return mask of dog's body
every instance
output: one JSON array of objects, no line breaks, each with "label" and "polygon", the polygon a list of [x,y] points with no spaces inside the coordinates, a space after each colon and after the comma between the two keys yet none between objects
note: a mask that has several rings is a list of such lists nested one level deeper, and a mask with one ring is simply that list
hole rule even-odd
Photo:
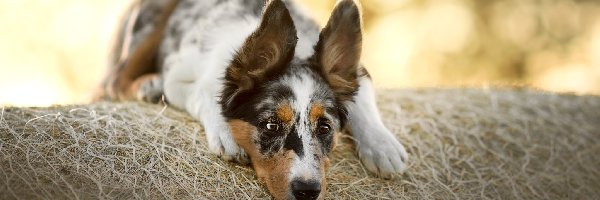
[{"label": "dog's body", "polygon": [[119,41],[112,60],[115,67],[105,81],[103,95],[113,99],[137,99],[156,102],[163,93],[169,104],[186,111],[204,124],[210,151],[225,159],[245,163],[250,159],[258,176],[277,199],[311,199],[324,196],[319,192],[325,189],[325,171],[329,162],[328,156],[334,147],[335,134],[346,125],[356,140],[359,157],[367,169],[384,177],[404,171],[407,155],[405,149],[383,125],[376,107],[372,83],[365,69],[359,65],[362,33],[359,6],[351,0],[339,1],[326,27],[322,30],[293,3],[274,0],[266,2],[259,0],[142,0],[129,12],[124,21]]}]

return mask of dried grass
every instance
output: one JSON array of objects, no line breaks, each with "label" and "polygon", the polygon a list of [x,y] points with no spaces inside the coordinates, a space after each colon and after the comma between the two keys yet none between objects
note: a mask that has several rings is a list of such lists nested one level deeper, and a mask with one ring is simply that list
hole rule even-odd
[{"label": "dried grass", "polygon": [[[333,199],[594,199],[600,198],[600,97],[551,94],[524,90],[428,89],[380,91],[379,100],[385,123],[405,146],[411,155],[408,172],[393,181],[379,179],[368,174],[354,155],[350,137],[344,134],[335,152],[328,178],[328,198]],[[185,113],[159,105],[136,103],[105,103],[44,108],[2,108],[0,115],[0,199],[130,199],[164,198],[169,199],[269,199],[269,195],[257,181],[253,171],[248,167],[224,162],[208,153],[202,127]]]}]

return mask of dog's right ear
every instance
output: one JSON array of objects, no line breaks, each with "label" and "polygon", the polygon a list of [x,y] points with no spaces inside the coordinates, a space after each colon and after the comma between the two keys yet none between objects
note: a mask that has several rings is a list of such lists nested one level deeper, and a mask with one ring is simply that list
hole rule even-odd
[{"label": "dog's right ear", "polygon": [[271,0],[266,3],[262,18],[261,23],[258,29],[248,37],[242,47],[238,50],[226,72],[225,77],[226,87],[221,100],[230,103],[236,94],[254,88],[258,82],[263,82],[277,74],[284,71],[294,55],[294,50],[297,42],[297,38],[295,26],[288,10],[282,0]]},{"label": "dog's right ear", "polygon": [[320,33],[319,40],[315,47],[315,53],[311,59],[314,64],[322,73],[335,93],[337,98],[341,100],[351,100],[358,89],[358,77],[357,73],[360,63],[360,59],[362,48],[362,31],[360,7],[357,1],[353,0],[342,0],[337,3],[327,24]]}]

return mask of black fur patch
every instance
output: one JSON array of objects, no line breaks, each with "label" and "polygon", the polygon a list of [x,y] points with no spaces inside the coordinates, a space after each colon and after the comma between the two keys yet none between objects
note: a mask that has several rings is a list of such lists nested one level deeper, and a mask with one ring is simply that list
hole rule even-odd
[{"label": "black fur patch", "polygon": [[258,148],[261,153],[261,154],[269,156],[274,154],[280,151],[282,144],[281,140],[283,140],[283,135],[278,135],[262,134],[260,135],[260,139],[258,142]]},{"label": "black fur patch", "polygon": [[298,120],[297,118],[296,123],[296,124],[292,126],[291,131],[288,133],[284,143],[284,150],[291,150],[295,152],[299,157],[303,157],[304,156],[304,152],[301,138],[297,135],[300,135],[298,134],[296,126]]}]

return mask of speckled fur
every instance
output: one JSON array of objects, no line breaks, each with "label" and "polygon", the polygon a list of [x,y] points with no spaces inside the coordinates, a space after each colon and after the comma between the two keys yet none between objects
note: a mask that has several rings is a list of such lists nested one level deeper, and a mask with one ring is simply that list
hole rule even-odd
[{"label": "speckled fur", "polygon": [[[330,155],[335,144],[335,135],[347,126],[356,140],[358,154],[368,170],[386,178],[404,171],[407,154],[404,148],[383,124],[375,104],[372,84],[367,72],[359,63],[362,46],[362,25],[358,1],[340,0],[323,32],[299,7],[290,1],[273,0],[265,2],[250,0],[180,0],[169,16],[162,39],[155,52],[146,56],[157,60],[156,66],[134,66],[139,67],[153,67],[159,69],[157,74],[146,74],[136,84],[136,98],[144,101],[157,100],[156,95],[164,95],[169,104],[186,111],[203,124],[207,135],[209,151],[227,160],[245,163],[251,161],[260,178],[277,199],[302,199],[295,185],[308,183],[317,193],[303,197],[315,198],[323,196],[321,190],[325,191],[325,175]],[[157,27],[155,14],[165,13],[160,9],[147,7],[156,6],[161,7],[171,0],[142,0],[142,6],[129,41],[132,53],[136,51],[136,44]]]}]

